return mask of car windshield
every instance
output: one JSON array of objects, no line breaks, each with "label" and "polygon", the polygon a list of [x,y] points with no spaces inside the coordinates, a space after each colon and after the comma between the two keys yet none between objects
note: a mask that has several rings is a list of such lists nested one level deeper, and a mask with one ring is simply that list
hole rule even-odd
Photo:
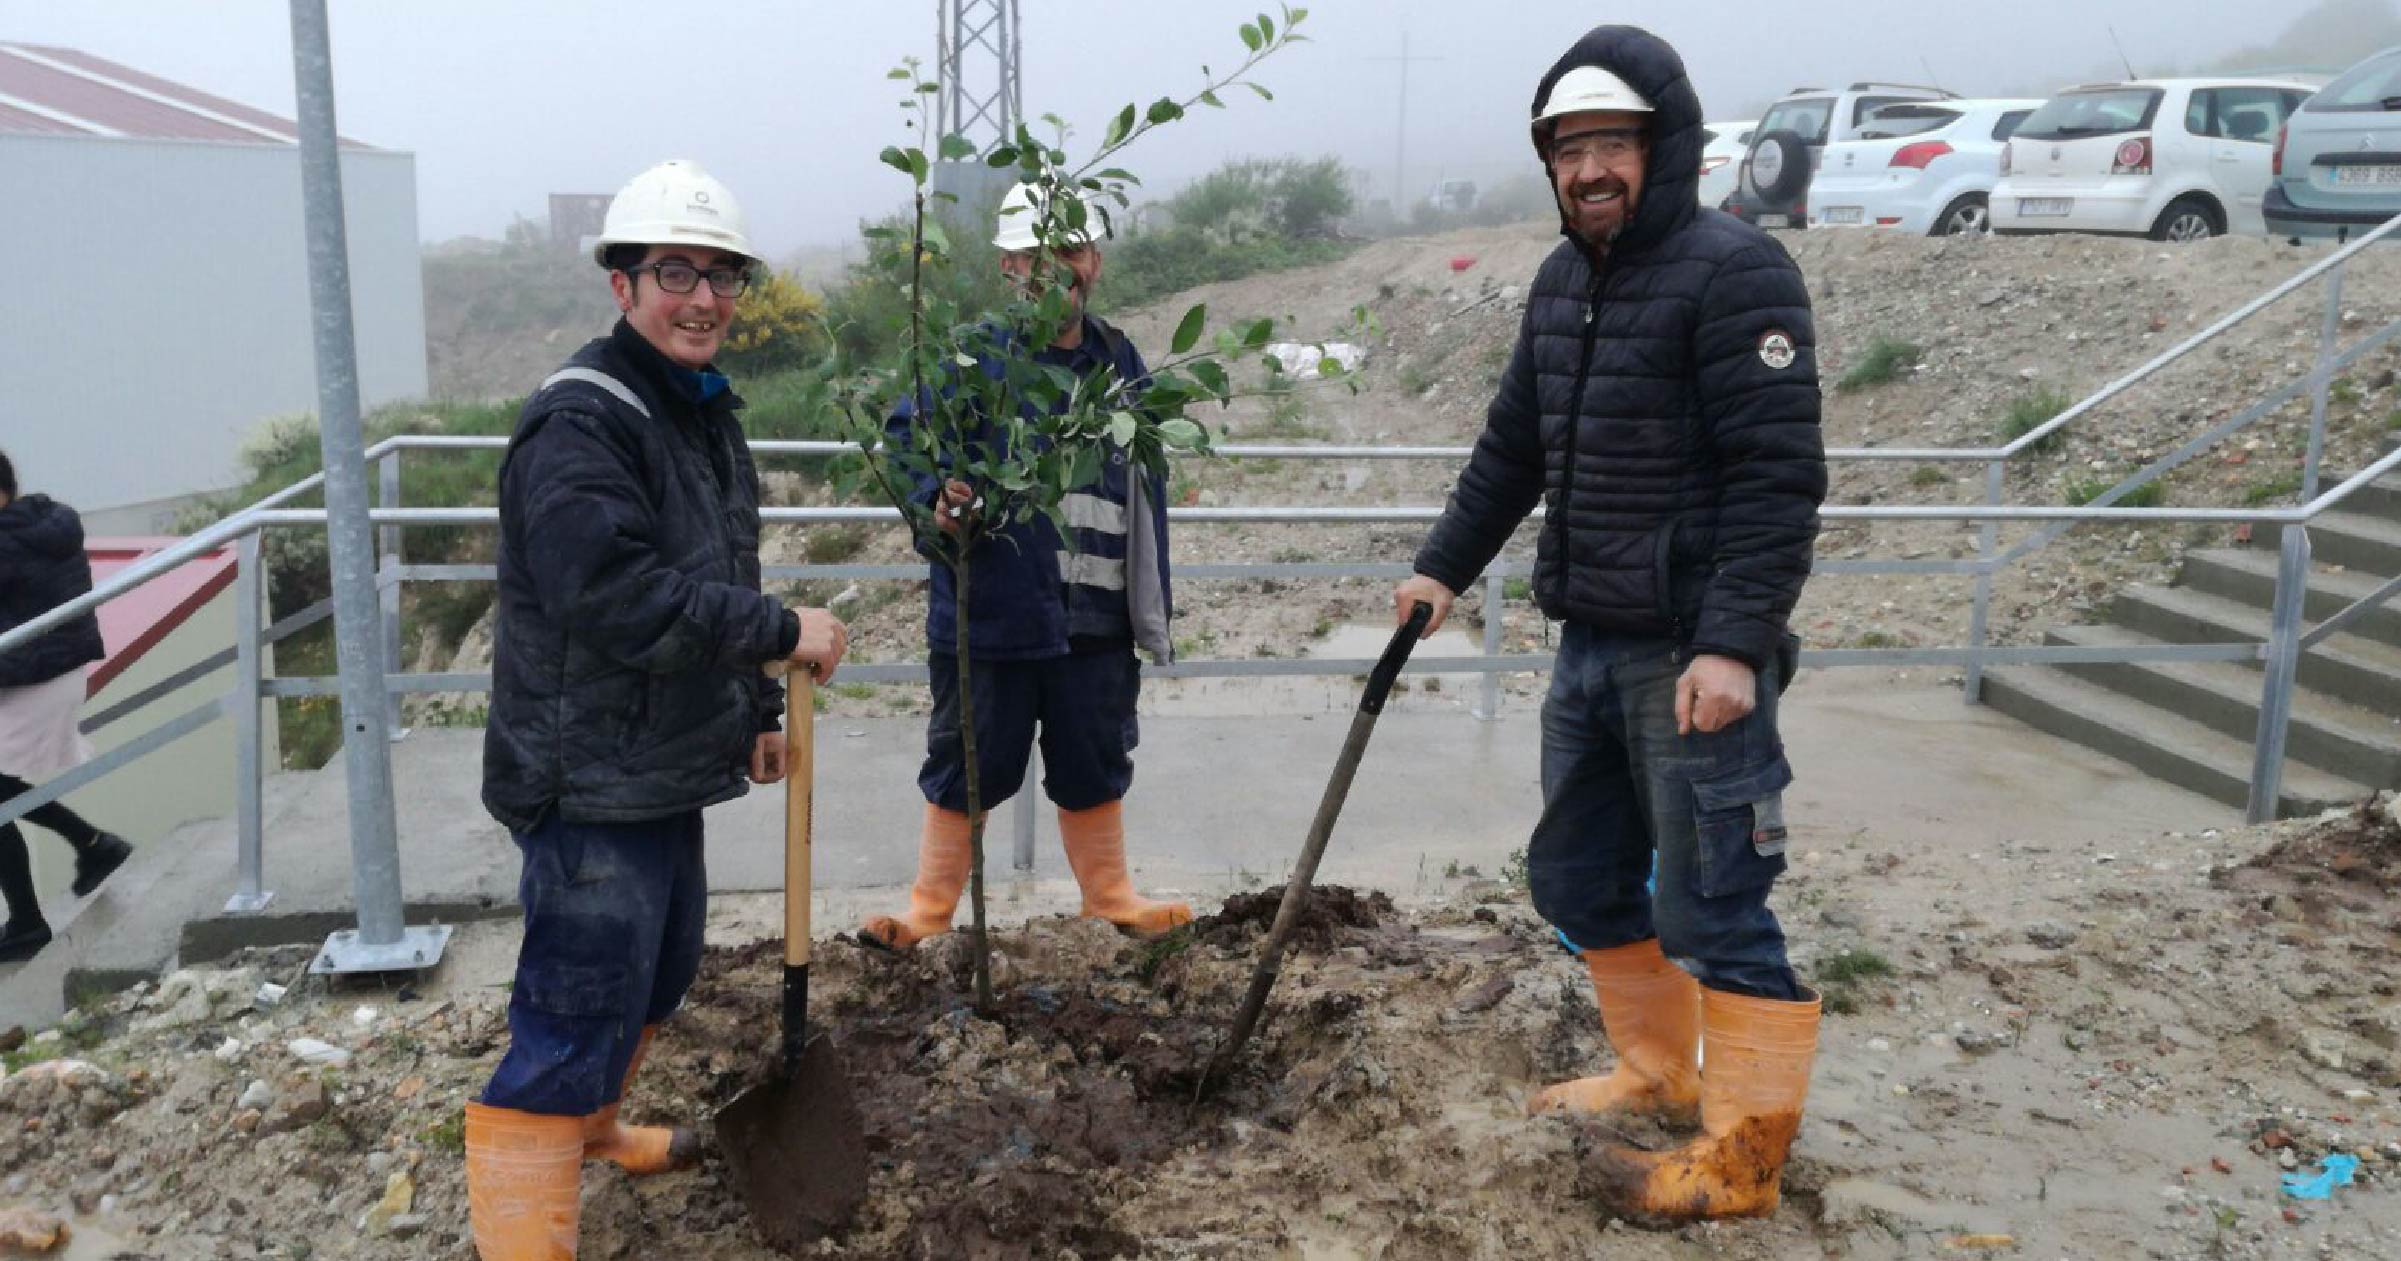
[{"label": "car windshield", "polygon": [[2157,88],[2117,88],[2100,90],[2072,92],[2056,97],[2039,108],[2018,128],[2014,138],[2034,140],[2076,139],[2139,130],[2149,125],[2162,95]]},{"label": "car windshield", "polygon": [[1862,125],[1859,135],[1861,139],[1889,139],[1917,135],[1943,128],[1961,116],[1957,111],[1925,106],[1894,106],[1878,111]]},{"label": "car windshield", "polygon": [[1821,145],[1826,142],[1834,101],[1830,98],[1805,98],[1781,102],[1772,107],[1756,129],[1762,135],[1779,131],[1793,131],[1808,145]]},{"label": "car windshield", "polygon": [[2394,98],[2401,97],[2401,50],[2370,59],[2335,80],[2310,99],[2303,109],[2309,112],[2394,112]]}]

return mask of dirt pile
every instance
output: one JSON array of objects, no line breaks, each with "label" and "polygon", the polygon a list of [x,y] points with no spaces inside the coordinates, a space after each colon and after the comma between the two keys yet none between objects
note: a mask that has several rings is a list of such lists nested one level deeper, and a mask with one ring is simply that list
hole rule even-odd
[{"label": "dirt pile", "polygon": [[2386,793],[2362,801],[2348,810],[2306,823],[2247,866],[2277,873],[2303,885],[2322,883],[2327,878],[2389,894],[2401,889],[2401,795]]}]

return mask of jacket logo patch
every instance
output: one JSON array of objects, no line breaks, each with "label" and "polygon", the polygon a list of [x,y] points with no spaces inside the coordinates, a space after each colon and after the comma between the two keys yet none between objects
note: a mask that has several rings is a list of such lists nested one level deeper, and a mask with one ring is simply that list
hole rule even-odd
[{"label": "jacket logo patch", "polygon": [[1797,361],[1797,348],[1791,336],[1781,329],[1772,329],[1761,336],[1758,345],[1758,357],[1769,368],[1780,371],[1791,367]]}]

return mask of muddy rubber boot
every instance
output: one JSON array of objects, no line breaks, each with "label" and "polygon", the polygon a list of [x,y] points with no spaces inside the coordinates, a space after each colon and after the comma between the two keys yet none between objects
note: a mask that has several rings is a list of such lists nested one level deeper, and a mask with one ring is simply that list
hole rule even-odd
[{"label": "muddy rubber boot", "polygon": [[1666,1226],[1701,1219],[1766,1216],[1779,1205],[1781,1173],[1801,1119],[1817,1038],[1821,1001],[1815,993],[1802,1002],[1786,1002],[1704,990],[1702,999],[1705,1064],[1702,1074],[1702,1136],[1681,1148],[1653,1153],[1613,1145],[1588,1158],[1585,1173],[1605,1208],[1636,1222]]},{"label": "muddy rubber boot", "polygon": [[1153,901],[1137,895],[1131,883],[1125,855],[1121,800],[1083,810],[1059,810],[1059,822],[1066,855],[1082,892],[1083,915],[1106,920],[1128,934],[1146,939],[1160,936],[1192,921],[1192,910],[1186,903]]},{"label": "muddy rubber boot", "polygon": [[861,928],[861,939],[892,949],[907,949],[923,939],[950,931],[957,904],[968,882],[972,860],[970,821],[965,813],[926,804],[918,868],[912,889],[910,909],[901,917],[873,917]]},{"label": "muddy rubber boot", "polygon": [[1619,1060],[1612,1072],[1551,1086],[1531,1099],[1529,1113],[1562,1111],[1589,1114],[1631,1112],[1655,1116],[1674,1124],[1691,1124],[1697,1117],[1701,1095],[1698,1055],[1701,1031],[1701,991],[1696,979],[1666,958],[1655,938],[1619,947],[1581,951],[1592,980],[1606,1035]]},{"label": "muddy rubber boot", "polygon": [[648,1175],[687,1168],[698,1161],[700,1139],[695,1131],[679,1126],[625,1126],[618,1121],[623,1095],[628,1093],[654,1039],[657,1025],[644,1026],[621,1087],[620,1098],[583,1119],[583,1157],[611,1161],[633,1175]]},{"label": "muddy rubber boot", "polygon": [[572,1261],[576,1254],[584,1117],[540,1115],[469,1102],[465,1108],[466,1176],[472,1237],[480,1261]]}]

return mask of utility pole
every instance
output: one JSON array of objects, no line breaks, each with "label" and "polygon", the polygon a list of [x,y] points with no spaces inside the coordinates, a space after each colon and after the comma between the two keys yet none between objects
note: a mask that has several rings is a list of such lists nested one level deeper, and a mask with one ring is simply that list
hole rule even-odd
[{"label": "utility pole", "polygon": [[[937,43],[936,74],[939,84],[935,135],[927,138],[929,151],[946,135],[962,135],[981,151],[1013,137],[1023,118],[1019,0],[937,0]],[[959,198],[947,213],[976,216],[1015,179],[1012,170],[993,170],[974,157],[961,161],[936,163],[932,177],[933,190]]]},{"label": "utility pole", "polygon": [[1436,57],[1412,57],[1409,51],[1409,37],[1405,28],[1401,33],[1401,50],[1398,57],[1378,57],[1366,59],[1372,62],[1388,63],[1397,62],[1400,68],[1398,105],[1395,141],[1396,150],[1392,188],[1392,209],[1396,224],[1406,221],[1407,213],[1404,178],[1405,169],[1409,67],[1414,62],[1432,63],[1443,59]]}]

